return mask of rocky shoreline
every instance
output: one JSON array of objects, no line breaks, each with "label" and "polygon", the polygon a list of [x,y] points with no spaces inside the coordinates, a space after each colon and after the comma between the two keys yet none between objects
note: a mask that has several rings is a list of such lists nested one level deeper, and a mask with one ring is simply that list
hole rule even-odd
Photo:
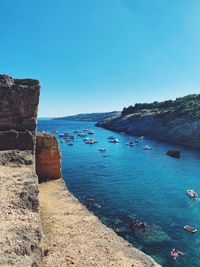
[{"label": "rocky shoreline", "polygon": [[[147,104],[137,104],[133,107],[131,106],[124,111],[131,109],[130,114],[126,114],[129,112],[122,112],[121,116],[113,119],[108,119],[103,121],[96,124],[96,126],[100,127],[117,132],[122,132],[133,135],[140,136],[144,136],[150,138],[154,138],[161,141],[169,142],[180,145],[191,147],[196,149],[200,149],[200,95],[194,95],[181,98],[174,101],[168,101],[164,102]],[[155,106],[158,108],[137,108],[137,105],[142,107],[143,106]],[[170,106],[167,107],[159,107],[167,104],[166,103]],[[167,102],[171,103],[169,104]]]},{"label": "rocky shoreline", "polygon": [[47,255],[44,259],[43,264],[44,267],[54,266],[55,267],[66,266],[83,267],[90,267],[94,266],[99,267],[108,266],[119,267],[159,267],[159,265],[147,255],[135,248],[121,237],[120,237],[111,229],[102,224],[98,218],[92,213],[87,210],[67,189],[62,179],[54,181],[47,182],[39,185],[40,194],[39,194],[42,225],[44,236],[43,240],[46,251],[48,251]]}]

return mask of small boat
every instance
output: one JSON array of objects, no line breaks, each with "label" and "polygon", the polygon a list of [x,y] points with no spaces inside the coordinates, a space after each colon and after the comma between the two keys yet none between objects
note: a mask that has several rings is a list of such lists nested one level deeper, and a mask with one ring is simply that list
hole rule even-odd
[{"label": "small boat", "polygon": [[73,146],[73,143],[68,143],[69,146]]},{"label": "small boat", "polygon": [[60,139],[61,138],[64,137],[64,134],[59,134]]},{"label": "small boat", "polygon": [[151,150],[153,148],[151,146],[147,145],[146,145],[142,148],[145,150]]},{"label": "small boat", "polygon": [[131,141],[126,144],[129,146],[135,146],[137,144],[133,141]]},{"label": "small boat", "polygon": [[140,136],[139,139],[142,140],[144,139],[144,136]]},{"label": "small boat", "polygon": [[193,190],[187,190],[186,193],[189,197],[194,198],[198,197],[198,194]]},{"label": "small boat", "polygon": [[187,225],[183,227],[185,228],[184,229],[189,232],[192,233],[196,233],[197,231],[198,230],[188,225]]},{"label": "small boat", "polygon": [[91,130],[89,130],[88,129],[87,134],[95,134],[95,132]]},{"label": "small boat", "polygon": [[64,139],[74,139],[74,136],[70,134],[66,134],[65,132],[64,137]]},{"label": "small boat", "polygon": [[101,152],[105,152],[107,150],[104,148],[99,148],[100,153]]},{"label": "small boat", "polygon": [[64,136],[68,136],[72,134],[68,132],[66,132],[65,131]]},{"label": "small boat", "polygon": [[113,136],[110,136],[106,139],[110,140],[117,139]]},{"label": "small boat", "polygon": [[80,137],[86,137],[87,135],[85,133],[79,132],[77,135]]},{"label": "small boat", "polygon": [[70,143],[75,141],[69,138],[66,138],[64,139],[66,143]]},{"label": "small boat", "polygon": [[87,144],[93,144],[98,143],[98,141],[94,139],[89,139],[84,142]]},{"label": "small boat", "polygon": [[53,130],[52,133],[58,134],[58,131],[57,130]]},{"label": "small boat", "polygon": [[114,143],[120,143],[119,139],[115,138],[116,139],[109,139],[109,142]]}]

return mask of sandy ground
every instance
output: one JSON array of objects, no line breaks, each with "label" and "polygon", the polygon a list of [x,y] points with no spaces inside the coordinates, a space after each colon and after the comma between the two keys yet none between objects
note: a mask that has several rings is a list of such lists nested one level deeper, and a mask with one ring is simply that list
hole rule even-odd
[{"label": "sandy ground", "polygon": [[118,236],[113,230],[108,228],[99,221],[99,219],[90,212],[73,196],[69,192],[65,186],[62,179],[45,183],[39,185],[40,212],[44,236],[43,241],[43,246],[46,251],[47,256],[44,258],[43,267],[68,267],[72,266],[77,267],[107,267],[111,266],[116,267],[139,267],[144,266],[149,267],[160,266],[148,256],[136,249],[122,238]]},{"label": "sandy ground", "polygon": [[0,154],[0,266],[3,267],[13,266],[20,267],[36,267],[41,266],[42,258],[40,222],[39,217],[38,187],[38,183],[34,168],[34,159],[30,151],[1,151]]}]

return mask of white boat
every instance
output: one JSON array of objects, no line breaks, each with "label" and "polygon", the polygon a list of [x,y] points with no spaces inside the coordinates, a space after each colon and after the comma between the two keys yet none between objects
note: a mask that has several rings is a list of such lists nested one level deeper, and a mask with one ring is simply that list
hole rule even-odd
[{"label": "white boat", "polygon": [[145,150],[151,150],[153,148],[151,146],[147,145],[146,145],[142,148]]},{"label": "white boat", "polygon": [[195,191],[190,189],[191,190],[187,190],[186,193],[189,197],[194,198],[198,197],[198,195]]},{"label": "white boat", "polygon": [[81,132],[77,134],[79,137],[84,137],[88,136],[84,133]]},{"label": "white boat", "polygon": [[140,136],[139,139],[142,140],[144,139],[144,136]]},{"label": "white boat", "polygon": [[114,143],[120,143],[119,139],[115,138],[116,139],[109,139],[109,142]]},{"label": "white boat", "polygon": [[105,152],[107,150],[104,148],[99,148],[100,153],[101,152]]},{"label": "white boat", "polygon": [[91,130],[89,130],[88,129],[87,134],[94,134],[95,132]]},{"label": "white boat", "polygon": [[197,231],[198,230],[188,225],[186,225],[185,227],[184,225],[184,230],[185,230],[191,233],[196,233]]},{"label": "white boat", "polygon": [[93,144],[98,143],[98,141],[94,139],[89,139],[84,142],[87,144]]}]

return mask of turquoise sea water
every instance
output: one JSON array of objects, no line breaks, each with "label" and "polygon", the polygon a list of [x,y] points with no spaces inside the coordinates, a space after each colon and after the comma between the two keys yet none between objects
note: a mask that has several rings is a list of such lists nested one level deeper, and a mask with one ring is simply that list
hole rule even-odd
[{"label": "turquoise sea water", "polygon": [[[200,229],[200,200],[194,200],[187,197],[185,193],[187,189],[193,189],[200,193],[200,152],[195,150],[175,145],[147,139],[141,140],[135,137],[139,142],[138,146],[130,147],[126,145],[130,137],[129,135],[123,135],[100,128],[95,127],[93,123],[56,120],[39,120],[38,130],[50,131],[56,129],[61,133],[72,132],[86,128],[94,130],[96,135],[90,136],[98,140],[98,144],[88,145],[83,142],[82,138],[75,135],[75,141],[74,146],[69,146],[58,138],[62,153],[62,169],[64,178],[68,188],[75,196],[101,219],[101,221],[113,229],[139,249],[151,256],[164,267],[200,267],[200,245],[196,244],[196,240],[200,240],[200,233],[192,234],[184,231],[183,226],[188,224]],[[146,222],[149,226],[146,231],[133,231],[130,226],[130,222],[134,219],[138,219]],[[170,251],[174,247],[187,254],[175,261],[170,258]],[[165,155],[167,150],[177,148],[181,149],[181,159],[172,158]],[[119,144],[109,143],[107,139],[110,134],[121,140]],[[147,144],[151,146],[153,150],[147,151],[143,150],[143,146]],[[99,147],[105,147],[107,152],[103,153],[98,151]]]}]

